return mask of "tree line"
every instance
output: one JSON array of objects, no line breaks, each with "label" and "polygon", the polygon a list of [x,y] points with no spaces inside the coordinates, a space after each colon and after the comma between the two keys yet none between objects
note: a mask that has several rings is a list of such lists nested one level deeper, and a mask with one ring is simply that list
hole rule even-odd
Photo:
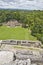
[{"label": "tree line", "polygon": [[22,11],[18,10],[0,10],[0,25],[2,25],[2,23],[7,22],[10,20],[13,20],[14,19],[23,24],[23,28],[24,26],[26,28],[28,24],[28,30],[30,28],[31,29],[31,33],[32,35],[37,37],[37,39],[41,41],[43,44],[43,11],[37,10],[36,12],[35,10],[31,11],[24,11],[20,10]]}]

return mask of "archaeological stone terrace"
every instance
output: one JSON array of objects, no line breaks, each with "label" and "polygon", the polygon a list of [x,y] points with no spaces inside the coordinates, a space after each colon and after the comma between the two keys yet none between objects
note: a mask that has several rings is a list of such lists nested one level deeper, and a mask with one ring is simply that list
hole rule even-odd
[{"label": "archaeological stone terrace", "polygon": [[35,41],[23,40],[0,40],[0,45],[5,44],[16,45],[26,46],[33,47],[31,46],[36,47],[40,47],[41,46],[41,42],[39,41]]},{"label": "archaeological stone terrace", "polygon": [[[41,42],[40,41],[29,41],[29,40],[0,40],[0,65],[43,65],[43,49],[40,48],[41,45]],[[27,47],[32,47],[33,45],[34,49],[36,48],[40,48],[40,50],[32,50],[32,49],[28,49],[28,50],[27,49],[17,49],[15,50],[15,48],[12,49],[12,46],[15,46],[15,45],[20,45],[21,47],[23,46],[24,47],[24,46],[27,46]],[[4,45],[4,46],[3,45]],[[11,46],[11,47],[10,47]],[[4,47],[4,48],[3,47]]]},{"label": "archaeological stone terrace", "polygon": [[[0,64],[2,62],[2,64],[1,65],[43,65],[43,52],[42,51],[40,52],[39,51],[32,51],[32,50],[18,50],[15,53],[10,51],[0,51],[0,57],[3,57],[0,59]],[[3,53],[2,53],[3,52]],[[1,55],[2,55],[2,56]],[[3,61],[3,62],[2,61]]]}]

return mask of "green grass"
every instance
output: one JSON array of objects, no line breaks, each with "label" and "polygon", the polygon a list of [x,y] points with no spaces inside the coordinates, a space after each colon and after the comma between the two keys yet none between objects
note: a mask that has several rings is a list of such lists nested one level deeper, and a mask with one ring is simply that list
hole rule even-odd
[{"label": "green grass", "polygon": [[11,39],[24,40],[37,40],[37,38],[31,35],[31,34],[30,30],[20,27],[11,27],[13,28],[5,26],[0,26],[0,40]]}]

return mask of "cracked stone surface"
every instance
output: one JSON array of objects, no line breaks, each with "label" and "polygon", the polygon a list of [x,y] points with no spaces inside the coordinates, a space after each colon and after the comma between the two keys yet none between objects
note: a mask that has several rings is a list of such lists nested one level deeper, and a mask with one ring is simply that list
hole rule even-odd
[{"label": "cracked stone surface", "polygon": [[13,52],[9,51],[0,51],[0,65],[3,64],[8,63],[12,61],[13,61]]},{"label": "cracked stone surface", "polygon": [[[2,51],[0,51],[0,57],[1,59],[0,59],[0,65],[29,65],[30,64],[30,65],[43,65],[43,51],[27,50],[26,49],[25,50],[14,49],[14,48],[12,48],[12,45],[4,45],[1,48]],[[37,61],[40,62],[39,64],[36,63],[31,63],[31,61],[34,61],[37,62]],[[14,59],[14,54],[16,54],[16,60],[14,62],[13,59]],[[5,50],[4,52],[3,50]],[[42,64],[40,64],[42,62]],[[28,59],[30,59],[28,60]],[[14,52],[14,53],[13,53]],[[2,59],[3,58],[3,59]],[[30,60],[30,61],[29,61]]]}]

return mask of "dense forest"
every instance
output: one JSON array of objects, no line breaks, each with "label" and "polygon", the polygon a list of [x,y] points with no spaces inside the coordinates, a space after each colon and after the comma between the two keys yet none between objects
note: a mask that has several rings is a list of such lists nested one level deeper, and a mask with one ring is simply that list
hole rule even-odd
[{"label": "dense forest", "polygon": [[31,29],[31,34],[36,37],[37,37],[37,39],[41,41],[43,44],[43,11],[37,10],[36,12],[35,10],[31,11],[24,11],[20,10],[22,11],[18,10],[0,10],[0,26],[2,26],[2,23],[7,22],[10,20],[14,20],[14,19],[23,24],[23,27],[26,28],[28,24],[28,29]]}]

